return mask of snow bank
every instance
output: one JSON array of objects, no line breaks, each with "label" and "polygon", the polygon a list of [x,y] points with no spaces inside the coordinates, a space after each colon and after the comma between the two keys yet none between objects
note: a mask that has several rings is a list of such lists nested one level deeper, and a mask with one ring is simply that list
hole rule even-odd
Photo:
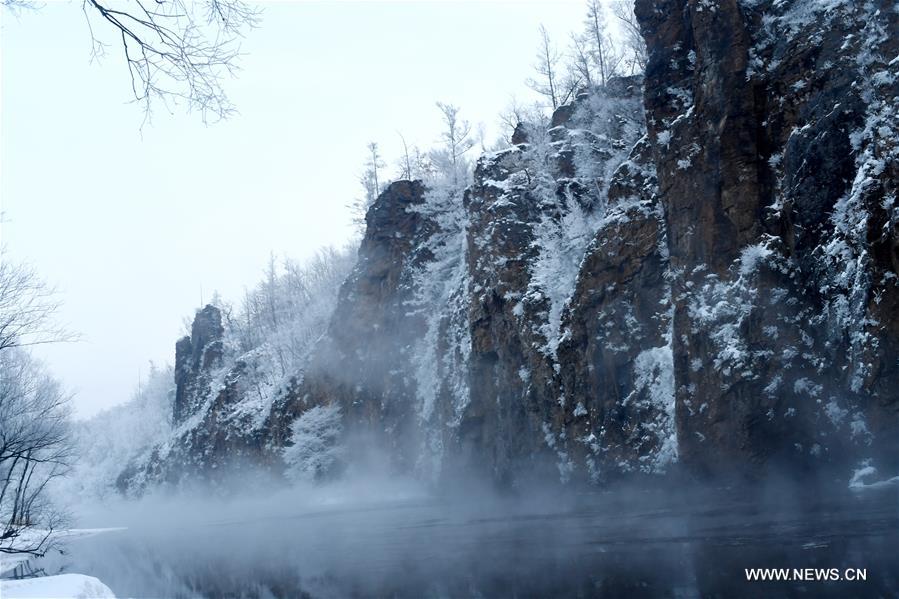
[{"label": "snow bank", "polygon": [[75,599],[114,598],[115,596],[111,590],[97,578],[80,574],[62,574],[58,575],[18,580],[0,580],[0,596],[4,599],[32,598],[49,599]]},{"label": "snow bank", "polygon": [[851,491],[858,492],[871,489],[879,489],[889,487],[895,485],[899,485],[899,476],[895,476],[890,478],[879,480],[872,480],[877,476],[878,472],[876,468],[870,465],[870,460],[865,460],[854,472],[848,486]]}]

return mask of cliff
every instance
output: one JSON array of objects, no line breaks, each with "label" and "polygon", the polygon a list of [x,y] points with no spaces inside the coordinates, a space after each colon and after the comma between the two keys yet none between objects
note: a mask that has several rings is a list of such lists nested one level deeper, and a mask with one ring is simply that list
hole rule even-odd
[{"label": "cliff", "polygon": [[897,293],[896,123],[899,15],[891,2],[724,2],[637,2],[637,10],[651,54],[646,77],[646,113],[666,218],[674,303],[673,351],[679,448],[683,464],[700,471],[720,471],[738,464],[762,469],[776,461],[818,470],[824,463],[896,455],[897,381]]},{"label": "cliff", "polygon": [[632,473],[661,474],[678,467],[702,476],[740,473],[753,478],[780,469],[847,478],[861,462],[896,471],[899,437],[899,207],[896,203],[899,76],[899,15],[890,2],[722,0],[638,0],[636,10],[650,53],[645,78],[618,78],[558,109],[548,124],[520,124],[510,148],[481,156],[467,188],[401,180],[390,185],[369,210],[356,264],[342,286],[329,325],[302,366],[264,405],[247,404],[246,361],[222,367],[214,307],[199,312],[192,335],[177,344],[175,420],[183,423],[174,439],[132,469],[119,482],[216,477],[216,469],[244,459],[280,468],[280,448],[291,443],[290,425],[315,405],[339,405],[346,436],[365,435],[387,450],[396,468],[436,480],[455,468],[474,469],[508,485],[524,478],[601,481]]}]

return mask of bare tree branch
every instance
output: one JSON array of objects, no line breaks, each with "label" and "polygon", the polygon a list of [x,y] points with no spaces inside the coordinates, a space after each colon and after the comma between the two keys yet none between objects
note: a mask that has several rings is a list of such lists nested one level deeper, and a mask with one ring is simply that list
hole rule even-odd
[{"label": "bare tree branch", "polygon": [[631,74],[645,71],[647,59],[647,48],[634,12],[634,0],[617,0],[611,6],[612,13],[619,22],[623,31],[623,38],[622,43],[625,53],[624,60],[627,64]]},{"label": "bare tree branch", "polygon": [[240,0],[83,0],[82,8],[87,20],[92,43],[92,60],[103,57],[109,44],[101,40],[101,28],[96,26],[96,20],[112,32],[120,45],[128,72],[134,101],[142,105],[146,121],[150,119],[154,102],[160,102],[170,111],[172,104],[183,104],[191,111],[199,111],[204,123],[226,118],[236,111],[223,89],[223,79],[235,75],[240,54],[240,42],[245,31],[257,25],[261,15],[259,10]]},{"label": "bare tree branch", "polygon": [[4,251],[0,250],[0,351],[9,348],[36,345],[64,341],[73,341],[78,338],[53,322],[52,317],[60,305],[55,289],[46,285],[30,267],[13,264],[7,259]]},{"label": "bare tree branch", "polygon": [[535,79],[529,79],[526,83],[533,90],[549,99],[553,110],[559,106],[558,74],[557,72],[560,55],[553,44],[545,27],[541,23],[539,27],[540,39],[540,44],[535,65],[539,77]]}]

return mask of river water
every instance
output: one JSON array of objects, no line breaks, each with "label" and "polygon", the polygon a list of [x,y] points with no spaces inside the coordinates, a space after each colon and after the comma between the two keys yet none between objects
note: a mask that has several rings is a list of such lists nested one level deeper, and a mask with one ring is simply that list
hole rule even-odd
[{"label": "river water", "polygon": [[[559,597],[899,597],[899,501],[894,489],[835,496],[811,493],[799,500],[792,491],[752,499],[733,489],[676,494],[665,490],[502,497],[463,491],[443,500],[406,492],[368,497],[366,488],[344,489],[338,499],[307,501],[302,496],[276,493],[252,500],[222,503],[206,499],[149,501],[97,512],[85,519],[92,525],[125,525],[129,528],[69,542],[66,555],[51,555],[30,565],[46,573],[77,572],[99,577],[120,597]],[[746,568],[833,569],[864,569],[865,581],[746,581]]]}]

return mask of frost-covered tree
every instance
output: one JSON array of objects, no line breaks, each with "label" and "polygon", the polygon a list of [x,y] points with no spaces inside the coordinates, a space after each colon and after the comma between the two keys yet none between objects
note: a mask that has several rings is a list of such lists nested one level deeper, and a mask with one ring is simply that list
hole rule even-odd
[{"label": "frost-covered tree", "polygon": [[376,142],[371,142],[366,146],[368,154],[365,173],[363,177],[363,184],[366,189],[366,198],[370,206],[381,192],[382,188],[379,178],[379,171],[386,166],[382,159]]},{"label": "frost-covered tree", "polygon": [[437,106],[441,112],[444,126],[441,136],[441,146],[431,151],[430,156],[437,175],[446,183],[456,189],[460,188],[467,180],[471,170],[471,166],[465,155],[476,143],[471,136],[472,129],[470,123],[459,116],[460,109],[452,104],[437,102]]},{"label": "frost-covered tree", "polygon": [[240,308],[229,311],[230,315],[225,321],[229,355],[233,359],[252,352],[271,370],[273,380],[296,373],[304,362],[315,340],[323,334],[336,301],[339,288],[353,264],[353,251],[349,249],[324,248],[303,264],[287,258],[280,265],[271,257],[261,282],[253,289],[247,291]]},{"label": "frost-covered tree", "polygon": [[152,450],[154,446],[168,437],[172,429],[172,418],[175,389],[173,368],[168,365],[160,367],[151,362],[149,371],[137,384],[137,388],[129,400],[102,412],[85,421],[75,422],[73,426],[74,447],[78,458],[74,465],[70,476],[57,482],[53,489],[55,495],[90,499],[107,497],[116,494],[115,482],[120,473],[132,462]]},{"label": "frost-covered tree", "polygon": [[45,285],[30,268],[11,262],[4,253],[0,253],[0,553],[18,553],[43,554],[51,541],[53,532],[62,520],[61,514],[48,499],[47,484],[67,472],[71,459],[69,416],[69,397],[41,363],[29,355],[28,346],[58,341],[66,338],[65,332],[53,324],[53,315],[58,306],[53,290]]},{"label": "frost-covered tree", "polygon": [[286,472],[289,477],[295,480],[315,480],[320,478],[332,469],[340,457],[342,449],[338,442],[342,430],[340,409],[335,403],[313,407],[305,411],[292,425],[291,445],[284,448],[282,456],[287,467]]},{"label": "frost-covered tree", "polygon": [[409,146],[404,136],[400,133],[398,133],[401,139],[403,150],[403,154],[397,162],[399,179],[404,180],[430,180],[434,174],[434,166],[431,160],[428,152],[423,152],[418,145]]},{"label": "frost-covered tree", "polygon": [[46,491],[48,484],[68,471],[72,460],[69,421],[69,397],[41,364],[21,348],[8,348],[0,352],[0,553],[23,553],[42,555],[52,542],[52,535],[64,520],[63,515],[49,500]]},{"label": "frost-covered tree", "polygon": [[43,365],[30,355],[27,348],[31,345],[54,342],[65,338],[65,333],[53,324],[53,315],[58,305],[52,290],[45,285],[30,268],[15,264],[0,255],[0,553],[27,553],[39,555],[45,552],[51,540],[52,533],[62,521],[61,514],[48,499],[46,490],[48,483],[66,472],[72,459],[69,430],[69,397],[48,373]]}]

